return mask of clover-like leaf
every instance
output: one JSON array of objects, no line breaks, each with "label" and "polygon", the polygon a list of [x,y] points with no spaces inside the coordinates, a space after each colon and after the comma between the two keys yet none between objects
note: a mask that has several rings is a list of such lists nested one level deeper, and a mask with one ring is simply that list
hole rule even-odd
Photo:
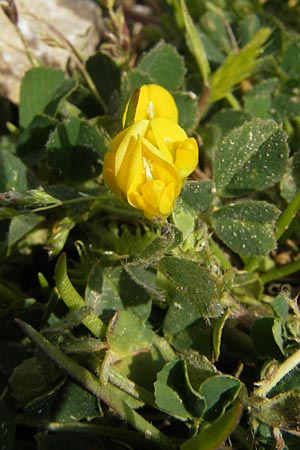
[{"label": "clover-like leaf", "polygon": [[276,241],[274,234],[274,230],[275,222],[279,214],[279,210],[275,206],[263,201],[240,201],[235,203],[231,203],[221,207],[213,213],[213,228],[220,238],[227,246],[240,255],[252,257],[261,255],[265,255],[275,247]]},{"label": "clover-like leaf", "polygon": [[175,288],[181,295],[195,310],[201,317],[216,317],[220,315],[222,309],[218,301],[215,281],[207,268],[201,267],[198,263],[189,260],[165,256],[159,263],[159,268],[162,272],[171,282]]},{"label": "clover-like leaf", "polygon": [[20,96],[20,125],[24,128],[31,122],[36,115],[44,113],[51,116],[56,114],[60,101],[74,90],[76,85],[75,81],[71,79],[66,79],[63,71],[52,67],[36,67],[26,72],[22,82]]},{"label": "clover-like leaf", "polygon": [[244,195],[250,192],[263,189],[274,184],[279,181],[285,170],[288,154],[287,139],[287,135],[274,121],[258,119],[254,119],[250,122],[246,123],[239,128],[232,130],[224,139],[216,153],[214,161],[214,178],[219,194],[227,197]]}]

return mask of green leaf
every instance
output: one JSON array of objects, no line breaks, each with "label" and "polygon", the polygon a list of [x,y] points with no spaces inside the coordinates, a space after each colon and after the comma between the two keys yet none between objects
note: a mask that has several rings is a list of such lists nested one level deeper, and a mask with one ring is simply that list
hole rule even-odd
[{"label": "green leaf", "polygon": [[63,334],[66,330],[70,330],[77,326],[81,325],[85,318],[89,316],[92,311],[91,307],[86,306],[82,306],[75,309],[67,314],[62,319],[56,320],[52,323],[51,323],[49,327],[43,329],[43,333],[48,335],[53,334]]},{"label": "green leaf", "polygon": [[181,360],[168,362],[157,375],[157,380],[155,383],[155,399],[157,407],[169,414],[181,420],[187,420],[192,417],[201,417],[206,407],[204,397],[193,389],[189,381],[187,369],[185,361]]},{"label": "green leaf", "polygon": [[221,347],[222,334],[226,321],[229,316],[229,310],[227,309],[223,315],[223,316],[216,320],[216,321],[213,327],[213,340],[214,356],[216,361],[218,361],[220,355]]},{"label": "green leaf", "polygon": [[209,317],[216,317],[220,315],[222,309],[218,301],[215,281],[207,268],[199,266],[196,262],[184,259],[180,259],[175,257],[163,257],[159,263],[159,269],[172,283],[175,288],[184,299],[188,303],[193,307],[200,316],[208,318]]},{"label": "green leaf", "polygon": [[214,212],[212,217],[214,230],[225,244],[234,251],[240,255],[252,257],[254,256],[265,255],[275,247],[276,243],[274,235],[274,230],[275,222],[279,215],[279,211],[275,206],[262,201],[240,201],[238,202],[229,204],[220,208]]},{"label": "green leaf", "polygon": [[281,320],[282,324],[285,324],[288,318],[289,308],[289,304],[286,297],[282,294],[277,295],[272,302],[272,308],[275,316],[279,318]]},{"label": "green leaf", "polygon": [[185,73],[184,59],[180,56],[175,47],[169,44],[162,42],[160,42],[144,56],[141,59],[137,66],[138,71],[149,76],[152,80],[152,82],[156,83],[171,91],[181,90],[180,89],[183,85]]},{"label": "green leaf", "polygon": [[154,83],[154,81],[151,76],[147,73],[141,72],[143,71],[137,68],[136,68],[129,71],[130,72],[124,74],[122,86],[126,94],[126,99],[124,103],[124,107],[128,99],[134,92],[139,87],[144,84],[149,84]]},{"label": "green leaf", "polygon": [[282,324],[280,319],[279,318],[275,318],[274,321],[272,328],[274,339],[278,347],[282,353],[284,356],[285,354],[284,344],[283,331]]},{"label": "green leaf", "polygon": [[265,80],[254,86],[251,90],[247,92],[244,98],[245,105],[245,109],[250,112],[253,116],[262,118],[263,119],[269,119],[273,118],[272,110],[273,106],[273,95],[275,90],[278,85],[278,78],[272,78]]},{"label": "green leaf", "polygon": [[58,122],[57,120],[51,117],[39,114],[33,118],[32,122],[22,131],[17,143],[17,154],[27,165],[31,166],[35,164],[43,158],[46,154],[45,149],[46,144],[48,140],[50,132],[52,132]]},{"label": "green leaf", "polygon": [[215,102],[223,98],[230,93],[234,86],[250,76],[254,71],[258,63],[258,57],[262,54],[266,40],[270,37],[271,29],[267,28],[261,28],[243,48],[237,53],[233,53],[226,58],[225,62],[210,76],[211,94],[210,101]]},{"label": "green leaf", "polygon": [[22,81],[20,96],[20,126],[24,128],[33,120],[36,115],[44,113],[51,116],[56,114],[59,104],[63,97],[71,93],[75,87],[75,80],[66,80],[64,72],[58,69],[51,67],[37,67],[27,71]]},{"label": "green leaf", "polygon": [[257,119],[256,118],[237,129],[233,129],[225,138],[216,153],[214,163],[214,177],[216,185],[220,195],[229,196],[243,195],[252,191],[263,189],[274,184],[279,181],[285,170],[288,155],[287,136],[277,124],[273,121]]},{"label": "green leaf", "polygon": [[101,173],[103,160],[105,153],[108,149],[109,144],[106,136],[98,130],[98,128],[81,119],[73,117],[58,125],[50,136],[47,145],[47,156],[49,165],[57,177],[65,182],[74,183],[83,182],[96,177]]},{"label": "green leaf", "polygon": [[[61,254],[61,255],[57,262],[55,269],[55,280],[56,286],[61,297],[69,309],[73,310],[86,306],[86,303],[72,285],[67,273],[66,258],[66,254]],[[105,325],[99,317],[92,311],[87,317],[82,320],[83,324],[97,337],[101,336],[105,333],[106,329]]]},{"label": "green leaf", "polygon": [[161,258],[165,253],[178,246],[182,240],[182,235],[178,229],[173,225],[166,223],[162,228],[160,236],[152,240],[142,252],[138,254],[136,259],[131,264],[138,264],[149,265],[161,259]]},{"label": "green leaf", "polygon": [[258,353],[263,356],[270,356],[279,360],[283,358],[282,340],[281,336],[282,330],[280,320],[272,317],[263,317],[256,320],[253,325],[251,329],[251,336]]},{"label": "green leaf", "polygon": [[112,96],[114,91],[119,89],[120,85],[120,70],[116,64],[113,59],[106,55],[99,52],[89,58],[86,63],[86,68],[90,75],[101,97],[108,106]]},{"label": "green leaf", "polygon": [[210,180],[205,180],[201,181],[187,181],[183,186],[178,202],[179,205],[185,209],[195,214],[201,214],[209,212],[209,211],[212,206],[214,195],[214,183]]},{"label": "green leaf", "polygon": [[227,411],[224,415],[219,418],[202,430],[201,430],[199,434],[186,441],[181,445],[180,450],[214,450],[220,446],[231,434],[234,430],[240,419],[243,408],[242,408],[241,404],[237,404]]},{"label": "green leaf", "polygon": [[264,288],[263,284],[259,275],[257,272],[253,272],[242,271],[235,273],[233,284],[231,288],[235,296],[243,302],[251,301],[253,298],[257,300],[261,300]]},{"label": "green leaf", "polygon": [[129,263],[124,266],[124,268],[128,274],[135,283],[143,288],[151,297],[157,301],[164,302],[165,298],[164,294],[157,284],[157,275],[153,272],[149,270],[145,267],[141,265],[131,264]]},{"label": "green leaf", "polygon": [[[212,37],[207,34],[203,33],[199,28],[200,37],[202,41],[208,61],[214,63],[218,64],[222,64],[224,61],[226,56],[222,52],[219,47],[214,41]],[[202,22],[203,26],[201,27],[204,28],[204,26],[203,21]]]},{"label": "green leaf", "polygon": [[202,40],[201,39],[200,34],[195,25],[190,15],[184,0],[180,0],[180,2],[183,18],[186,34],[186,40],[190,50],[193,55],[195,59],[200,73],[203,79],[204,84],[207,86],[209,85],[209,80],[210,68],[209,64]]},{"label": "green leaf", "polygon": [[291,202],[294,197],[295,197],[297,193],[300,188],[300,153],[296,153],[290,158],[289,158],[287,167],[285,172],[280,182],[280,186],[281,194],[287,202]]},{"label": "green leaf", "polygon": [[26,166],[22,163],[20,159],[5,150],[0,150],[0,192],[11,191],[9,190],[21,192],[27,190],[27,171]]},{"label": "green leaf", "polygon": [[21,192],[10,191],[6,192],[1,196],[0,201],[0,218],[9,218],[15,216],[27,214],[31,211],[33,212],[44,208],[47,209],[53,207],[53,208],[61,204],[60,200],[53,197],[51,195],[40,189],[35,189],[27,191],[20,193]]},{"label": "green leaf", "polygon": [[131,355],[139,351],[144,351],[148,348],[149,349],[154,341],[154,333],[150,327],[132,313],[128,311],[121,311],[115,315],[110,325],[110,329],[108,338],[108,342],[111,350],[120,357],[123,357]]},{"label": "green leaf", "polygon": [[110,319],[115,311],[122,311],[124,308],[119,292],[119,282],[122,269],[120,266],[114,267],[106,267],[101,264],[101,262],[96,262],[93,266],[89,274],[85,291],[85,297],[87,305],[91,306],[97,315],[104,315]]},{"label": "green leaf", "polygon": [[55,422],[64,423],[68,423],[85,419],[89,421],[100,416],[99,409],[97,405],[97,399],[88,391],[72,381],[67,381],[57,392],[55,396],[54,402],[51,408],[49,420]]},{"label": "green leaf", "polygon": [[18,366],[14,370],[10,378],[9,383],[13,395],[24,407],[30,402],[37,398],[45,398],[53,394],[58,387],[57,383],[54,385],[50,385],[42,375],[36,357],[32,357],[25,360]]},{"label": "green leaf", "polygon": [[8,246],[10,247],[13,245],[25,236],[41,223],[44,219],[36,214],[28,214],[24,215],[20,215],[12,218],[9,229],[8,238]]},{"label": "green leaf", "polygon": [[120,295],[123,304],[126,310],[130,310],[138,317],[145,321],[149,318],[151,311],[152,303],[151,296],[149,290],[142,284],[144,283],[136,282],[134,275],[132,278],[131,274],[124,270],[121,273],[119,285]]},{"label": "green leaf", "polygon": [[71,335],[67,335],[65,336],[61,336],[61,340],[60,347],[65,353],[74,354],[87,354],[101,351],[107,347],[105,342],[103,342],[96,338],[88,337],[84,337],[76,338]]},{"label": "green leaf", "polygon": [[171,338],[192,324],[202,316],[193,305],[187,302],[183,296],[177,291],[169,303],[169,307],[164,320],[163,326],[164,334]]},{"label": "green leaf", "polygon": [[178,109],[179,115],[179,119],[178,121],[180,126],[189,134],[194,130],[197,125],[198,121],[198,115],[197,117],[198,109],[198,97],[191,92],[183,92],[177,93],[176,91],[173,95]]},{"label": "green leaf", "polygon": [[287,73],[289,77],[297,79],[299,79],[300,75],[300,51],[299,53],[300,45],[300,41],[299,36],[296,36],[289,44],[286,49],[283,56],[281,64],[282,69]]},{"label": "green leaf", "polygon": [[[194,316],[192,320],[190,320],[191,324],[182,330],[183,326],[181,326],[181,330],[173,336],[172,335],[175,331],[182,324],[178,323],[182,318],[178,315],[176,324],[169,334],[173,347],[180,352],[186,354],[195,352],[202,355],[211,361],[213,358],[213,347],[212,343],[213,337],[213,330],[210,323],[208,323],[206,319],[197,319],[198,315]],[[186,316],[183,316],[184,321]],[[171,326],[171,320],[170,323]]]},{"label": "green leaf", "polygon": [[[228,17],[225,11],[220,7],[216,4],[210,3],[207,6],[207,11],[203,14],[201,14],[200,19],[201,27],[206,34],[211,40],[222,56],[222,60],[217,62],[222,63],[225,59],[225,55],[229,54],[232,51],[233,43],[229,36],[228,29],[229,22]],[[209,60],[211,54],[207,53]]]},{"label": "green leaf", "polygon": [[234,402],[242,386],[241,382],[237,378],[227,375],[214,375],[214,376],[207,378],[201,385],[199,389],[199,393],[203,395],[205,399],[206,403],[206,409],[204,417],[206,421],[210,421],[214,420],[223,415],[227,407]]},{"label": "green leaf", "polygon": [[300,116],[300,105],[299,107],[300,98],[296,90],[296,93],[292,91],[293,92],[280,92],[275,95],[274,96],[272,104],[272,110],[278,119],[279,121],[285,118],[293,119]]},{"label": "green leaf", "polygon": [[[129,311],[119,311],[113,318],[109,326],[108,333],[108,340],[109,350],[106,356],[107,363],[102,368],[101,378],[105,380],[108,379],[128,393],[133,395],[135,403],[137,399],[145,401],[152,406],[153,402],[152,391],[157,372],[161,370],[166,361],[174,358],[174,354],[169,345],[165,340],[158,337],[153,331],[148,324],[137,317]],[[125,389],[129,382],[132,386],[132,382],[137,385],[133,393],[131,388]],[[139,388],[141,388],[141,395],[139,395]]]},{"label": "green leaf", "polygon": [[241,110],[237,110],[226,108],[219,110],[210,120],[210,125],[216,125],[221,129],[223,138],[227,134],[233,129],[242,126],[246,122],[251,120],[251,114]]},{"label": "green leaf", "polygon": [[150,314],[152,305],[150,293],[153,290],[136,277],[130,272],[120,266],[114,267],[104,267],[101,263],[97,262],[93,267],[89,275],[88,282],[86,289],[86,302],[99,314],[104,315],[105,318],[110,319],[115,311],[129,310],[142,319],[147,320]]}]

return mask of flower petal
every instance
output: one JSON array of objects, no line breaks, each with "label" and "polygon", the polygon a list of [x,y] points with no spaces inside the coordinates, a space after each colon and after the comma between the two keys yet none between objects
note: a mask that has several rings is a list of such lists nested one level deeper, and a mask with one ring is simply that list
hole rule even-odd
[{"label": "flower petal", "polygon": [[143,85],[135,91],[125,108],[122,121],[124,127],[128,120],[127,114],[132,115],[132,111],[129,111],[129,105],[132,98],[137,97],[137,103],[135,107],[136,108],[132,118],[130,116],[130,119],[133,123],[145,119],[151,120],[155,117],[167,117],[177,122],[178,120],[178,110],[173,97],[168,90],[157,84],[146,84],[148,85]]},{"label": "flower petal", "polygon": [[196,140],[193,138],[188,138],[179,144],[176,150],[175,166],[181,178],[184,179],[193,172],[196,167],[198,163],[198,146]]}]

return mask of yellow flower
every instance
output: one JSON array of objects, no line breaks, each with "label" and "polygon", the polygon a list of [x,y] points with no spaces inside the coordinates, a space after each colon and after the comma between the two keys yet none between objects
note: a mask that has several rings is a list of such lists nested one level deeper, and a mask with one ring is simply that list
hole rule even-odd
[{"label": "yellow flower", "polygon": [[150,120],[156,117],[166,117],[178,122],[178,110],[173,97],[168,90],[157,84],[148,84],[146,85],[142,85],[140,88],[136,89],[126,106],[123,117],[123,127],[143,119],[148,119]]},{"label": "yellow flower", "polygon": [[188,138],[184,130],[175,122],[169,118],[156,116],[153,120],[143,119],[134,123],[118,134],[112,141],[110,151],[105,155],[103,173],[105,181],[112,191],[125,200],[132,206],[144,212],[145,216],[151,219],[168,216],[172,211],[174,203],[180,192],[183,180],[194,170],[198,161],[198,147],[194,138]]}]

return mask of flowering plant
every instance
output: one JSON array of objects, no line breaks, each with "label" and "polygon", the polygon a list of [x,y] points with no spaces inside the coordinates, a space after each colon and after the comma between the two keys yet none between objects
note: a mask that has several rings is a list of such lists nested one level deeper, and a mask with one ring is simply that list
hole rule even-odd
[{"label": "flowering plant", "polygon": [[[130,112],[131,104],[135,102],[135,108],[132,116],[133,122],[116,136],[112,141],[111,146],[104,159],[104,180],[114,193],[125,200],[132,206],[140,210],[150,219],[161,218],[169,215],[173,208],[174,202],[180,193],[182,183],[194,170],[198,162],[198,147],[195,139],[188,137],[186,133],[177,123],[178,113],[174,99],[168,91],[158,85],[143,85],[127,104],[124,114],[125,118]],[[134,101],[138,95],[137,103]]]},{"label": "flowering plant", "polygon": [[[100,10],[99,47],[87,60],[81,59],[81,50],[67,44],[70,61],[66,72],[54,67],[34,63],[21,80],[19,105],[10,103],[5,94],[15,68],[15,58],[0,58],[0,450],[109,449],[213,450],[218,448],[251,449],[300,449],[300,306],[300,145],[300,57],[300,1],[279,2],[244,0],[227,1],[85,1]],[[28,1],[0,0],[0,11],[12,22],[23,56],[38,56],[23,32],[22,19]],[[50,33],[58,52],[70,41],[64,30],[57,34],[53,28]],[[191,180],[187,179],[199,161],[195,136],[201,136],[201,161]],[[3,28],[0,52],[13,50]],[[116,116],[123,120],[117,129]]]}]

